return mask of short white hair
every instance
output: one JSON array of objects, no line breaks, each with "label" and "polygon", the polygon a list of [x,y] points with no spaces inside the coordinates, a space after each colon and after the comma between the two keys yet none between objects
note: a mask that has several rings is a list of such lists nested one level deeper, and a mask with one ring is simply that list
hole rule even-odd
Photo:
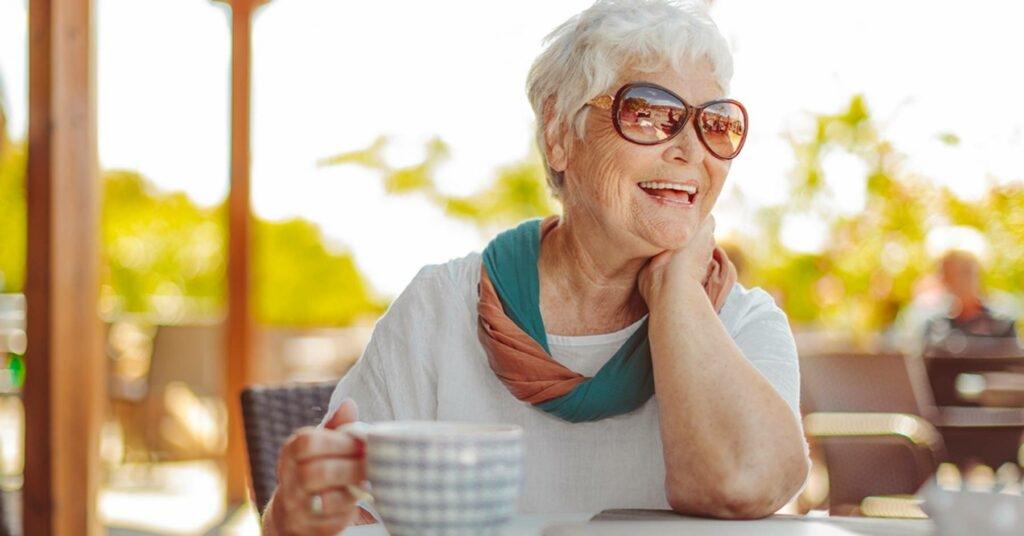
[{"label": "short white hair", "polygon": [[[680,73],[686,60],[708,60],[722,92],[728,92],[733,66],[728,44],[709,15],[707,6],[703,0],[683,2],[672,0],[597,0],[593,6],[570,18],[545,37],[546,48],[533,63],[527,79],[527,93],[537,121],[536,138],[553,194],[559,198],[564,181],[563,173],[553,170],[548,163],[545,150],[547,133],[567,132],[583,140],[587,114],[586,103],[591,99],[607,92],[626,69],[644,72],[672,69]],[[552,117],[545,125],[545,103],[550,102]]]}]

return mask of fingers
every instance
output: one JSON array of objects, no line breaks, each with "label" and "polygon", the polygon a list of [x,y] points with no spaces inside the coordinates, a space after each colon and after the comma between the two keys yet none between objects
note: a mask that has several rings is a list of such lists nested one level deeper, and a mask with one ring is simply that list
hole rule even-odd
[{"label": "fingers", "polygon": [[670,262],[676,250],[665,250],[648,259],[647,264],[647,268],[650,270],[655,270],[669,262]]},{"label": "fingers", "polygon": [[324,457],[344,457],[357,458],[363,456],[363,443],[348,434],[327,430],[321,430],[310,428],[304,428],[291,437],[282,449],[282,456],[289,458],[298,463],[302,463]]},{"label": "fingers", "polygon": [[357,485],[366,480],[365,469],[365,464],[362,460],[335,458],[323,458],[299,464],[295,468],[298,485],[307,493],[314,493],[343,488],[348,485]]},{"label": "fingers", "polygon": [[[344,528],[356,522],[358,509],[356,497],[343,486],[338,486],[333,488],[307,489],[303,480],[310,480],[308,473],[316,471],[318,465],[322,464],[323,460],[300,465],[292,463],[283,465],[280,471],[282,477],[275,495],[275,508],[279,509],[281,525],[292,529],[287,533],[302,534],[337,534]],[[320,507],[316,513],[313,509],[314,496],[320,496]],[[345,472],[331,469],[332,475],[337,475]],[[331,476],[332,480],[347,480],[343,477]],[[356,470],[352,472],[359,479],[360,471]],[[317,488],[322,485],[313,482],[312,488]],[[362,462],[348,462],[353,464]]]},{"label": "fingers", "polygon": [[[349,434],[333,430],[308,427],[300,430],[290,437],[282,449],[277,468],[278,488],[275,498],[283,514],[281,526],[287,528],[286,533],[305,534],[336,534],[356,521],[357,509],[355,497],[345,488],[349,485],[358,485],[366,480],[363,443]],[[328,425],[340,426],[356,420],[357,410],[353,402],[345,401],[328,420]],[[322,506],[315,514],[312,508],[315,495]]]},{"label": "fingers", "polygon": [[318,513],[314,513],[312,509],[313,495],[298,491],[291,493],[286,502],[283,506],[287,517],[287,526],[291,528],[293,534],[315,534],[336,535],[344,528],[353,524],[357,519],[358,506],[354,497],[347,491],[343,489],[324,491],[316,494],[320,497],[322,507]]},{"label": "fingers", "polygon": [[354,400],[350,398],[344,400],[340,406],[335,411],[325,424],[325,427],[329,429],[335,429],[341,426],[358,420],[358,408]]}]

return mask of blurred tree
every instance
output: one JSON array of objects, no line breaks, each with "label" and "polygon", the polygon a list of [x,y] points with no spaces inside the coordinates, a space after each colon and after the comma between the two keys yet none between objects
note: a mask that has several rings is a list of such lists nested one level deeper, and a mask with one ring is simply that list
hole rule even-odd
[{"label": "blurred tree", "polygon": [[439,190],[436,180],[437,169],[450,155],[449,147],[437,137],[427,142],[425,158],[420,162],[406,167],[394,167],[388,164],[382,154],[388,143],[387,137],[380,137],[367,148],[340,154],[321,160],[320,165],[327,166],[354,164],[379,172],[386,191],[391,194],[402,195],[417,193],[425,196],[448,215],[471,223],[484,232],[493,232],[525,219],[553,214],[560,210],[557,202],[549,195],[544,172],[539,154],[533,152],[525,158],[500,168],[493,179],[482,190],[467,196],[449,195]]},{"label": "blurred tree", "polygon": [[25,273],[25,257],[27,234],[27,221],[24,179],[27,161],[26,143],[13,141],[0,128],[0,292],[10,292],[23,288]]},{"label": "blurred tree", "polygon": [[[150,313],[167,322],[219,315],[223,309],[226,236],[224,206],[201,208],[182,193],[162,193],[157,191],[138,174],[130,171],[109,171],[104,174],[103,238],[104,264],[108,272],[103,289],[108,314]],[[253,271],[254,313],[258,321],[271,324],[298,325],[347,325],[364,317],[375,318],[385,309],[387,303],[375,296],[349,253],[329,251],[319,228],[301,218],[276,223],[257,219],[254,226]]]},{"label": "blurred tree", "polygon": [[[988,240],[990,253],[985,281],[991,288],[1019,294],[1024,287],[1024,184],[993,185],[985,196],[975,201],[964,200],[905,169],[902,156],[880,133],[862,97],[856,96],[839,113],[816,115],[810,132],[789,135],[796,160],[786,204],[756,207],[740,197],[758,231],[735,239],[748,258],[749,281],[772,292],[794,322],[865,334],[886,328],[911,297],[914,282],[934,268],[925,250],[926,236],[938,227],[964,226],[976,229]],[[103,251],[105,273],[102,297],[107,313],[151,313],[173,319],[220,314],[222,304],[225,236],[223,207],[201,208],[181,193],[159,193],[138,174],[128,171],[104,172]],[[295,325],[341,325],[380,314],[387,303],[375,296],[348,253],[331,251],[316,226],[301,219],[282,222],[256,221],[254,241],[254,305],[259,321]],[[560,208],[548,193],[541,161],[536,152],[497,170],[495,176],[478,192],[461,197],[440,191],[435,179],[437,170],[449,155],[449,147],[437,138],[428,142],[424,160],[408,167],[392,167],[382,156],[389,140],[382,137],[365,149],[345,153],[320,161],[321,166],[353,164],[378,171],[387,191],[396,195],[423,195],[450,216],[467,222],[488,235],[524,219],[556,213]],[[25,145],[0,132],[0,292],[19,292],[24,283],[25,213],[24,189]],[[864,208],[852,214],[836,210],[837,194],[829,186],[823,161],[839,152],[863,162]],[[789,249],[781,240],[783,225],[791,217],[811,217],[828,230],[821,251],[801,252]],[[950,133],[941,133],[938,139],[953,147],[960,139]]]},{"label": "blurred tree", "polygon": [[[101,311],[108,318],[131,313],[150,316],[157,322],[171,323],[218,317],[223,312],[226,235],[224,206],[199,207],[182,192],[161,193],[135,171],[112,170],[102,173],[101,249],[102,272]],[[380,316],[388,303],[374,293],[349,252],[330,249],[316,225],[301,219],[278,222],[256,220],[254,227],[253,285],[255,318],[260,322],[289,325],[343,325]],[[24,286],[26,226],[25,184],[26,149],[24,142],[14,141],[0,128],[0,292],[20,292]],[[0,108],[0,126],[4,115]]]},{"label": "blurred tree", "polygon": [[1024,284],[1024,181],[991,187],[985,196],[977,201],[966,201],[959,198],[947,189],[942,190],[940,196],[943,212],[952,224],[974,228],[983,234],[989,242],[989,248],[992,253],[986,267],[986,282],[990,287],[1017,293]]},{"label": "blurred tree", "polygon": [[105,313],[116,315],[122,313],[155,313],[164,321],[178,321],[191,316],[213,317],[219,315],[223,300],[224,252],[225,247],[223,217],[218,208],[202,208],[197,206],[183,193],[164,193],[156,191],[141,175],[133,171],[113,170],[104,173],[101,219],[101,240],[104,274],[102,292]]},{"label": "blurred tree", "polygon": [[297,218],[279,222],[257,221],[254,231],[254,264],[253,268],[255,309],[259,320],[266,323],[311,326],[348,325],[361,320],[374,321],[386,309],[388,302],[375,295],[366,279],[359,270],[352,255],[346,251],[334,252],[327,248],[322,233],[316,225],[306,220]]},{"label": "blurred tree", "polygon": [[[839,331],[851,331],[864,337],[890,326],[901,308],[913,300],[912,289],[921,276],[934,270],[933,261],[926,252],[926,238],[934,230],[959,224],[976,228],[989,242],[993,255],[986,274],[986,283],[992,288],[1018,294],[1024,291],[1022,259],[1024,238],[1024,189],[1020,184],[993,187],[986,197],[976,202],[966,202],[908,170],[903,164],[904,158],[878,131],[862,96],[855,96],[841,113],[816,115],[812,132],[789,137],[797,162],[791,177],[789,201],[783,205],[758,208],[759,233],[741,238],[750,257],[751,279],[774,294],[794,323],[814,323]],[[837,209],[837,193],[828,188],[823,163],[829,155],[842,151],[864,163],[864,208],[859,212],[847,216]],[[787,217],[810,215],[828,229],[821,251],[811,253],[793,252],[781,243],[781,227]],[[945,143],[954,147],[960,139],[946,132],[938,137]]]},{"label": "blurred tree", "polygon": [[[1019,294],[1024,288],[1024,187],[1019,185],[995,187],[979,202],[966,202],[911,172],[903,164],[904,158],[879,131],[862,96],[857,95],[839,113],[814,115],[812,131],[788,136],[797,161],[791,177],[787,202],[779,205],[752,205],[740,195],[739,203],[757,224],[755,234],[736,238],[751,270],[749,281],[772,292],[795,324],[812,324],[866,336],[886,328],[912,297],[914,283],[934,267],[924,248],[930,231],[947,225],[966,225],[977,229],[990,241],[994,255],[985,280],[991,287]],[[558,211],[557,203],[549,196],[541,160],[537,153],[503,168],[477,193],[463,197],[440,193],[435,180],[438,165],[449,156],[449,149],[439,138],[429,141],[423,161],[407,167],[391,167],[382,155],[389,141],[381,136],[368,147],[323,159],[321,165],[355,164],[379,172],[387,192],[399,195],[420,193],[451,216],[466,221],[488,234],[526,218],[541,217]],[[850,215],[836,209],[838,194],[829,187],[822,161],[839,152],[864,163],[864,210]],[[816,219],[827,231],[821,251],[801,252],[788,248],[781,239],[783,225],[792,217]],[[938,134],[942,142],[953,147],[960,142],[955,133]]]}]

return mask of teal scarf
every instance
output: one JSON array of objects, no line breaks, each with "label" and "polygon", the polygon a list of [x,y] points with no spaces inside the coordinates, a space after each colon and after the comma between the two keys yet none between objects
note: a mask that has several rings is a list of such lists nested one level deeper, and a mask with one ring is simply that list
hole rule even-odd
[{"label": "teal scarf", "polygon": [[[584,378],[570,371],[553,387],[542,385],[540,396],[529,396],[530,388],[543,380],[529,370],[537,364],[536,347],[532,358],[510,361],[508,349],[496,348],[500,343],[487,333],[494,324],[481,306],[481,340],[487,350],[492,367],[517,398],[528,400],[536,407],[558,418],[574,423],[594,421],[630,412],[645,404],[654,393],[654,379],[646,319],[639,328],[592,378]],[[506,316],[541,349],[549,362],[543,366],[565,368],[552,359],[540,310],[538,263],[541,237],[541,220],[527,221],[498,235],[484,250],[482,280],[490,280]],[[484,301],[483,287],[480,302]],[[525,389],[527,396],[519,396]]]}]

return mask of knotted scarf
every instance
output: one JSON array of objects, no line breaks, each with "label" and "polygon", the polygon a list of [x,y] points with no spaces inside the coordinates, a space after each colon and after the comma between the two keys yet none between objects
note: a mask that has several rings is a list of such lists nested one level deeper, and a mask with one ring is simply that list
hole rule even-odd
[{"label": "knotted scarf", "polygon": [[[551,356],[540,308],[540,288],[538,270],[540,244],[544,237],[559,222],[556,215],[543,220],[529,220],[494,237],[483,253],[478,308],[478,336],[486,352],[491,369],[513,396],[563,420],[576,423],[598,420],[629,412],[643,405],[654,394],[654,380],[649,341],[647,319],[592,378],[584,377],[554,360]],[[720,311],[736,280],[736,270],[721,248],[715,247],[710,261],[704,287],[716,311]]]}]

